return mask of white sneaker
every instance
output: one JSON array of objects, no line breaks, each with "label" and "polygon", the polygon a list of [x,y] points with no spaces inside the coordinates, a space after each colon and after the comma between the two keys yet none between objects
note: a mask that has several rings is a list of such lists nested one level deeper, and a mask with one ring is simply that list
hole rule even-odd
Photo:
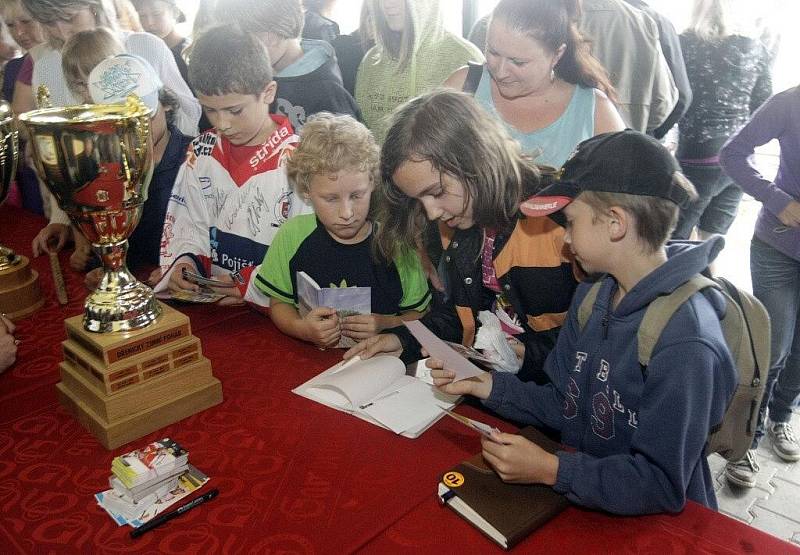
[{"label": "white sneaker", "polygon": [[737,461],[727,463],[725,470],[725,476],[729,482],[741,487],[751,488],[755,487],[757,475],[760,469],[755,457],[755,450],[752,449],[747,451],[745,457]]},{"label": "white sneaker", "polygon": [[773,449],[778,456],[783,460],[791,462],[800,460],[800,445],[793,431],[792,425],[787,422],[775,422],[769,421],[767,426],[768,434],[772,442]]}]

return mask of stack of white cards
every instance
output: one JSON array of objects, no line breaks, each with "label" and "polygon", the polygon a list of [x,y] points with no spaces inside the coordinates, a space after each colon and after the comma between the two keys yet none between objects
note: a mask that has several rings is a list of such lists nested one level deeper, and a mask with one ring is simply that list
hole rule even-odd
[{"label": "stack of white cards", "polygon": [[149,444],[141,449],[116,457],[112,462],[112,474],[109,478],[110,489],[94,495],[98,503],[119,525],[127,524],[137,527],[149,520],[208,481],[208,477],[188,463],[188,452],[171,439],[167,438]]}]

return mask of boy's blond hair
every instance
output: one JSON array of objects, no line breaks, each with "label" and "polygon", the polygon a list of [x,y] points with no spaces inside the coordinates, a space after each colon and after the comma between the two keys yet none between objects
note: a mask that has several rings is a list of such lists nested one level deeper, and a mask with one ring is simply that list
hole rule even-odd
[{"label": "boy's blond hair", "polygon": [[[622,208],[634,217],[635,225],[635,231],[647,254],[653,253],[662,248],[669,239],[676,226],[680,210],[678,206],[671,200],[652,196],[606,192],[588,190],[581,193],[578,198],[590,206],[596,217],[605,212],[613,206]],[[686,190],[691,200],[695,200],[698,196],[692,183],[683,174],[676,172],[673,176],[673,183]]]},{"label": "boy's blond hair", "polygon": [[308,194],[311,181],[315,175],[331,175],[343,170],[367,172],[372,185],[377,184],[379,163],[379,148],[370,131],[362,124],[350,116],[320,112],[307,120],[300,134],[301,141],[287,164],[287,172],[297,191]]},{"label": "boy's blond hair", "polygon": [[78,32],[67,40],[62,51],[62,70],[69,89],[75,96],[82,97],[87,94],[87,79],[92,70],[103,60],[111,56],[124,53],[125,50],[123,46],[111,31],[103,27],[99,27],[92,30]]}]

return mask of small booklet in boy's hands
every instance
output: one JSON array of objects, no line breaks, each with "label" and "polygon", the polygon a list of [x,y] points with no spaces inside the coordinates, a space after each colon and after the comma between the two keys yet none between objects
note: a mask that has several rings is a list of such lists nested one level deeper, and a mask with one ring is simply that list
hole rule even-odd
[{"label": "small booklet in boy's hands", "polygon": [[454,406],[459,397],[447,395],[416,377],[407,375],[405,366],[399,358],[385,355],[363,360],[357,357],[334,366],[293,390],[297,394],[338,410],[343,411],[407,437],[416,438],[443,415],[443,410]]},{"label": "small booklet in boy's hands", "polygon": [[[338,286],[334,284],[324,288],[320,287],[314,279],[304,272],[299,271],[296,277],[296,287],[298,302],[298,312],[302,318],[312,310],[319,307],[327,307],[335,309],[340,318],[357,314],[371,314],[371,287],[349,287],[343,283]],[[351,338],[342,336],[337,346],[343,348],[349,348],[355,345],[356,341]]]}]

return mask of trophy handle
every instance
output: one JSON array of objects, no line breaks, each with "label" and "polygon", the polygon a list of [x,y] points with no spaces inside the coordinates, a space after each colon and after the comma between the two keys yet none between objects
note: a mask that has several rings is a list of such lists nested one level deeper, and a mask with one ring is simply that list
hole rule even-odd
[{"label": "trophy handle", "polygon": [[[150,134],[151,116],[155,115],[148,108],[139,96],[132,94],[126,98],[126,107],[129,112],[143,114],[133,120],[134,129],[137,139],[137,143],[133,151],[136,158],[134,167],[140,167],[139,160],[147,157],[147,150],[152,148],[152,143],[150,140]],[[149,170],[149,175],[145,177],[144,181],[148,185],[141,188],[140,194],[144,203],[148,197],[149,182],[152,176],[153,167],[151,166]],[[132,176],[129,169],[129,162],[127,156],[123,156],[126,176],[129,181],[133,178],[140,178],[144,176]],[[127,149],[123,149],[124,154]]]},{"label": "trophy handle", "polygon": [[36,96],[36,104],[39,109],[52,108],[51,97],[50,92],[47,86],[42,84],[38,86]]}]

